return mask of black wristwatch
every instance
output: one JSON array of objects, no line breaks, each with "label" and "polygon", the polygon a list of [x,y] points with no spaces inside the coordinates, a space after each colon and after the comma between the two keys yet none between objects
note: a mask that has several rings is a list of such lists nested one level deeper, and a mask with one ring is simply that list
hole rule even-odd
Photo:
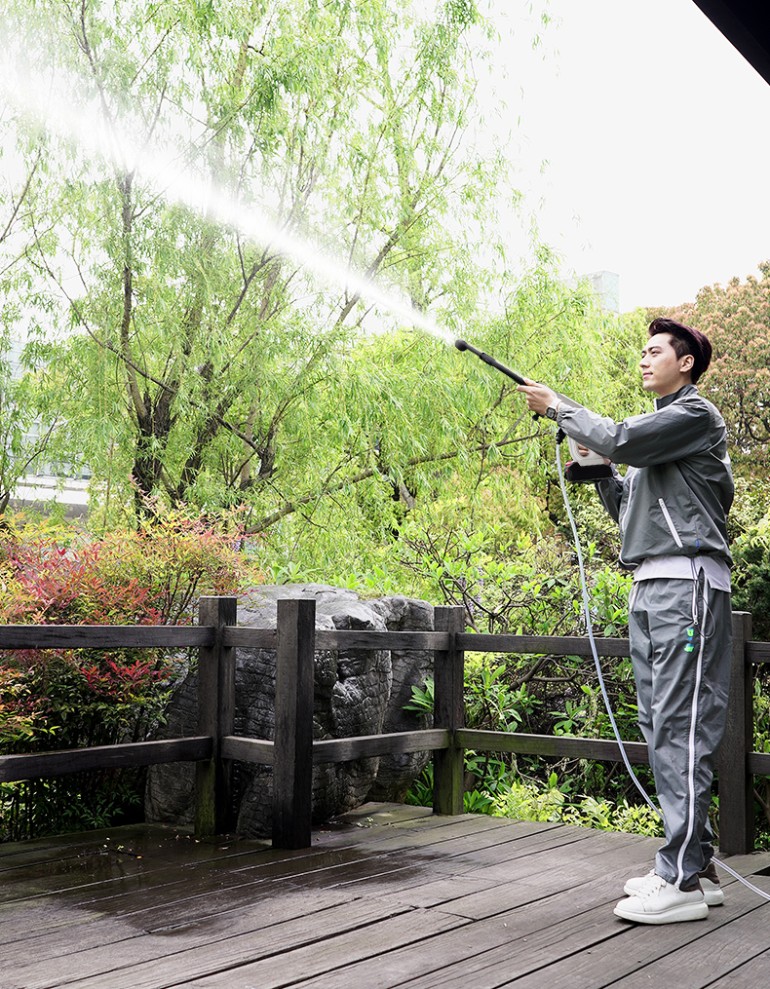
[{"label": "black wristwatch", "polygon": [[552,419],[550,420],[557,421],[558,408],[551,406],[550,405],[546,410],[545,414],[547,418]]}]

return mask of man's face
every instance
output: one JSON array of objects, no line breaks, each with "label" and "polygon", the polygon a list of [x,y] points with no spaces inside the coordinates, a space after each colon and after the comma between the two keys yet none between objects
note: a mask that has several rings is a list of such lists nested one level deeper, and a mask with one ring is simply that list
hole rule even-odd
[{"label": "man's face", "polygon": [[672,336],[667,333],[660,333],[648,338],[642,353],[640,367],[642,374],[642,385],[644,390],[653,392],[661,397],[672,394],[691,381],[693,358],[688,354],[679,359],[672,345]]}]

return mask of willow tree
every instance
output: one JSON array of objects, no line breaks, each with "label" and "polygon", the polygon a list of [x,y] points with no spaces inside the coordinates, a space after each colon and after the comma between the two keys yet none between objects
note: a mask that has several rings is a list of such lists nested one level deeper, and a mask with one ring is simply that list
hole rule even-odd
[{"label": "willow tree", "polygon": [[[263,532],[297,510],[308,512],[358,485],[368,486],[365,498],[405,503],[434,487],[446,463],[476,457],[470,473],[487,469],[489,451],[521,443],[533,432],[504,382],[468,385],[470,370],[458,388],[457,356],[433,339],[408,346],[368,345],[369,331],[388,326],[388,314],[357,287],[319,282],[313,272],[320,253],[342,260],[452,330],[477,334],[557,385],[596,347],[577,329],[586,312],[582,294],[557,288],[547,264],[535,264],[532,279],[513,292],[476,259],[494,254],[489,217],[505,175],[499,160],[482,161],[463,137],[475,114],[474,55],[484,45],[485,27],[473,0],[447,0],[427,5],[407,0],[235,2],[223,5],[184,0],[154,5],[132,0],[44,0],[7,4],[8,36],[27,36],[25,61],[78,111],[70,126],[36,131],[46,168],[32,190],[27,228],[34,240],[26,262],[71,332],[49,372],[47,399],[68,422],[56,440],[69,459],[84,458],[110,500],[149,512],[159,501],[210,508],[246,504],[252,529]],[[509,295],[500,321],[480,316],[495,292]],[[105,137],[95,151],[82,124]],[[177,167],[161,173],[155,164],[172,155]],[[270,228],[260,229],[253,210],[269,218]]]},{"label": "willow tree", "polygon": [[[453,275],[442,256],[452,244],[439,221],[478,183],[457,153],[471,95],[469,33],[479,20],[473,3],[452,1],[425,16],[409,3],[238,2],[220,6],[189,0],[149,6],[136,0],[44,2],[11,4],[4,14],[9,34],[27,37],[25,57],[35,75],[51,81],[93,128],[105,131],[111,151],[101,156],[54,130],[38,138],[48,166],[36,189],[28,226],[37,241],[30,261],[54,288],[62,313],[79,332],[56,364],[70,432],[60,440],[86,456],[97,476],[130,479],[140,503],[158,497],[178,502],[279,501],[295,484],[298,450],[282,444],[287,421],[305,410],[312,391],[343,376],[348,343],[361,322],[373,320],[358,292],[318,285],[298,259],[281,251],[260,231],[222,222],[216,203],[257,206],[285,231],[406,292],[425,308]],[[185,180],[211,186],[211,197],[195,211],[175,187],[180,176],[171,174],[165,186],[142,162],[172,149]]]}]

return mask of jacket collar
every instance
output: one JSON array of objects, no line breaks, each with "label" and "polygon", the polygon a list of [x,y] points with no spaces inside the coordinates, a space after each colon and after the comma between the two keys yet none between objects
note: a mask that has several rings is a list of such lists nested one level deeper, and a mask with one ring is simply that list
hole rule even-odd
[{"label": "jacket collar", "polygon": [[679,399],[689,395],[698,393],[697,387],[692,384],[686,384],[676,392],[661,398],[656,398],[654,403],[656,411],[666,407]]}]

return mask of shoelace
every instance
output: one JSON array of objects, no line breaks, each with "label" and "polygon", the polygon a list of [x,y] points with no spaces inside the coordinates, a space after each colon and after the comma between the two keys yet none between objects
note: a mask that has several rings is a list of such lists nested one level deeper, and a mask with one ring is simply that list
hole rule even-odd
[{"label": "shoelace", "polygon": [[635,895],[641,899],[648,898],[656,894],[663,888],[668,885],[665,879],[652,872],[646,876],[636,892]]}]

